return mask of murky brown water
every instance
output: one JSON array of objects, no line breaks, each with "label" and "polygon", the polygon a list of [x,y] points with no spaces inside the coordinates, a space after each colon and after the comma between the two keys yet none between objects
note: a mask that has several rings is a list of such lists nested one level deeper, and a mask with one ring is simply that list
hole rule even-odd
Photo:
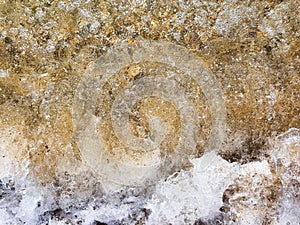
[{"label": "murky brown water", "polygon": [[[292,131],[293,140],[278,141],[283,133],[292,128],[300,128],[300,64],[299,51],[300,9],[297,0],[273,1],[155,1],[150,0],[114,1],[44,1],[19,0],[0,2],[0,178],[8,187],[0,186],[0,199],[5,207],[0,207],[4,224],[33,223],[40,224],[59,213],[53,221],[79,221],[69,215],[67,208],[89,211],[89,207],[101,208],[91,220],[82,212],[82,224],[90,224],[97,220],[102,222],[117,221],[122,224],[143,223],[177,224],[216,220],[228,224],[277,224],[283,221],[298,221],[290,215],[282,214],[282,208],[299,203],[299,146],[298,131]],[[197,180],[202,174],[196,169],[198,164],[190,161],[190,157],[199,159],[215,151],[213,173],[218,174],[220,186],[215,195],[222,210],[210,208],[203,197],[199,197],[211,215],[198,205],[189,208],[185,203],[191,201],[185,198],[179,199],[186,208],[177,205],[169,199],[165,206],[155,203],[155,198],[162,200],[171,192],[173,186],[163,182],[172,173],[184,169],[194,178],[180,183],[179,187],[186,186],[192,196],[201,195],[202,188],[190,189],[188,181],[200,187],[204,184]],[[57,196],[53,197],[39,197],[34,202],[45,202],[41,209],[24,210],[17,200],[6,203],[8,196],[13,196],[8,182],[14,182],[19,191],[15,196],[28,196],[21,191],[26,189],[27,182],[38,189],[43,187],[41,196]],[[256,207],[264,211],[257,220],[252,216],[256,214],[250,207]],[[281,165],[277,159],[286,159],[288,153],[290,163]],[[126,198],[134,198],[132,205],[123,203]],[[175,187],[179,197],[188,194]],[[260,167],[270,169],[269,173],[256,169]],[[202,180],[214,178],[209,172]],[[112,205],[118,205],[120,211],[116,210]],[[164,211],[170,204],[170,211]],[[119,194],[124,190],[123,199]],[[225,168],[222,173],[217,168]],[[241,197],[237,193],[247,193]],[[130,188],[137,189],[133,194]],[[286,190],[292,190],[289,196]]]}]

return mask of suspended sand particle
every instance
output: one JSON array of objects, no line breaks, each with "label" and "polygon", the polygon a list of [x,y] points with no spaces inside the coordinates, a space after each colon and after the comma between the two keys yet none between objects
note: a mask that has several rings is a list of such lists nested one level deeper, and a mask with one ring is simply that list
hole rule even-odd
[{"label": "suspended sand particle", "polygon": [[4,78],[9,76],[8,70],[1,70],[0,68],[0,78]]}]

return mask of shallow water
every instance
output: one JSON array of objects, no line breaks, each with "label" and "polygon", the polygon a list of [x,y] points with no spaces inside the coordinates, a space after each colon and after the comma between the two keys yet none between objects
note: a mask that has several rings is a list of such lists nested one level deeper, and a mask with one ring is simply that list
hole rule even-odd
[{"label": "shallow water", "polygon": [[129,1],[55,1],[18,1],[0,2],[0,224],[232,224],[299,224],[300,160],[300,116],[299,5],[296,0],[274,1]]}]

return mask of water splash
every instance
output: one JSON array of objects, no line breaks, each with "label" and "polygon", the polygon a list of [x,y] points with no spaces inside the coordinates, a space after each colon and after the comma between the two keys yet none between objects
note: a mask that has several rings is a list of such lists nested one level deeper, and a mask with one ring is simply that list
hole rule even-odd
[{"label": "water splash", "polygon": [[[212,120],[205,151],[216,151],[220,148],[225,132],[226,111],[224,99],[220,85],[200,58],[189,50],[168,42],[141,40],[131,44],[124,44],[113,48],[106,54],[102,56],[87,69],[83,82],[79,86],[74,102],[73,112],[76,137],[82,156],[97,173],[105,179],[127,185],[142,185],[159,180],[184,167],[187,163],[189,157],[199,154],[197,147],[200,140],[200,130],[199,113],[195,108],[203,102],[197,101],[198,92],[193,93],[192,89],[200,89],[207,100]],[[146,118],[144,135],[134,134],[134,130],[137,126],[131,127],[130,117],[135,113],[139,115],[139,105],[147,100],[149,101],[144,113]],[[152,74],[153,67],[147,68],[149,74],[142,71],[141,67],[147,67],[144,62],[163,64],[162,71],[157,70]],[[178,122],[173,122],[167,117],[162,119],[163,113],[173,107],[178,117]],[[119,76],[121,69],[135,65],[135,69]],[[144,116],[135,115],[135,119],[140,123]],[[190,96],[194,95],[194,99]]]}]

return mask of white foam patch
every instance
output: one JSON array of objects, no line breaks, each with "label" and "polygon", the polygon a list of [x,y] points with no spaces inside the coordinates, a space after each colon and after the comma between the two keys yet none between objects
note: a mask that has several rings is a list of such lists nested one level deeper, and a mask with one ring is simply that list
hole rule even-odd
[{"label": "white foam patch", "polygon": [[281,168],[282,172],[280,175],[280,179],[283,187],[283,194],[280,200],[280,204],[279,213],[280,211],[279,220],[279,224],[300,225],[300,175],[300,130],[298,129],[292,128],[287,132],[280,135],[276,138],[275,145],[271,155],[272,158],[275,163],[276,168]]},{"label": "white foam patch", "polygon": [[157,187],[155,195],[147,205],[152,212],[146,224],[166,224],[170,223],[174,225],[178,224],[191,223],[200,218],[207,219],[212,218],[218,215],[219,209],[222,205],[222,197],[223,193],[227,187],[233,180],[236,168],[234,164],[229,163],[217,155],[213,152],[210,152],[199,159],[195,159],[192,161],[194,168],[188,172],[181,172],[175,178],[171,177],[165,182],[161,182]]}]

